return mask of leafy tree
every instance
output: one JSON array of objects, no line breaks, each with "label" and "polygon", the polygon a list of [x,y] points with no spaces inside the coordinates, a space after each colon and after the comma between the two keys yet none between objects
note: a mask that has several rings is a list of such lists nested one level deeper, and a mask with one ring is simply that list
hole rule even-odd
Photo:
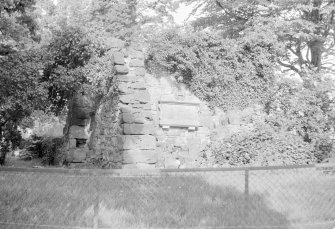
[{"label": "leafy tree", "polygon": [[30,48],[39,38],[36,32],[37,25],[33,12],[35,1],[31,0],[5,0],[0,2],[0,164],[4,164],[6,155],[10,148],[18,145],[20,140],[21,135],[17,128],[21,121],[32,112],[35,108],[44,108],[46,95],[45,84],[41,82],[41,75],[39,70],[43,69],[44,63],[48,59],[43,51],[38,51]]},{"label": "leafy tree", "polygon": [[60,0],[55,4],[49,0],[43,0],[38,3],[36,13],[39,14],[41,27],[43,36],[47,43],[52,39],[55,31],[60,31],[64,28],[70,27],[74,28],[78,28],[90,36],[90,40],[95,43],[108,46],[111,37],[114,37],[129,41],[133,35],[136,17],[136,8],[137,2],[136,0],[116,1],[112,1],[96,0],[98,1],[86,0],[82,1],[78,0],[68,1]]},{"label": "leafy tree", "polygon": [[278,83],[274,89],[274,93],[269,97],[266,108],[267,115],[267,122],[276,128],[293,133],[301,138],[305,142],[313,146],[313,151],[319,162],[320,162],[329,157],[331,152],[333,149],[333,144],[331,138],[333,134],[333,129],[335,118],[334,108],[335,102],[332,93],[332,81],[323,77],[321,81],[320,76],[313,73],[309,73],[310,77],[314,78],[314,84],[311,84],[307,87],[301,84],[292,82],[292,80],[284,80]]},{"label": "leafy tree", "polygon": [[43,69],[47,56],[42,52],[34,50],[28,50],[6,55],[5,57],[0,58],[0,164],[4,164],[6,155],[10,149],[10,147],[15,148],[20,142],[20,133],[17,127],[18,127],[23,119],[31,114],[36,109],[45,109],[47,104],[47,96],[46,83],[42,83],[42,77],[40,73],[40,69]]},{"label": "leafy tree", "polygon": [[[203,0],[197,0],[194,12],[201,9],[201,16],[193,23],[196,28],[205,29],[210,29],[213,31],[219,31],[224,37],[240,37],[245,35],[245,31],[249,29],[259,30],[261,28],[272,31],[273,35],[277,37],[277,41],[283,44],[286,51],[277,62],[286,69],[292,70],[304,77],[305,68],[320,70],[325,67],[322,63],[323,56],[328,55],[334,46],[335,42],[334,30],[335,26],[334,16],[335,4],[334,0],[273,0],[269,1],[263,0],[250,1],[244,0],[233,1],[227,0],[217,0],[213,1]],[[185,0],[187,3],[192,1]]]},{"label": "leafy tree", "polygon": [[38,40],[39,38],[37,34],[36,35],[37,24],[33,14],[32,13],[35,2],[34,0],[2,0],[0,3],[0,56],[7,55],[9,54],[27,47],[34,40]]}]

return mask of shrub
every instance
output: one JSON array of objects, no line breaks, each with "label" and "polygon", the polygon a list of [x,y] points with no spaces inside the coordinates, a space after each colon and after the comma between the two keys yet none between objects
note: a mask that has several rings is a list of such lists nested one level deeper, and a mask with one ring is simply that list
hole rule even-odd
[{"label": "shrub", "polygon": [[208,146],[204,151],[204,155],[207,159],[208,162],[210,159],[212,164],[231,166],[251,165],[256,166],[281,165],[298,164],[306,164],[313,163],[316,159],[314,155],[314,148],[312,145],[305,142],[299,137],[289,132],[277,131],[268,125],[264,124],[259,126],[246,133],[237,133],[226,139],[222,139]]},{"label": "shrub", "polygon": [[63,152],[63,138],[41,137],[34,135],[32,138],[31,144],[28,146],[26,151],[21,155],[20,156],[21,159],[26,159],[39,158],[41,159],[43,164],[46,165],[57,165],[63,162],[65,157],[64,153]]}]

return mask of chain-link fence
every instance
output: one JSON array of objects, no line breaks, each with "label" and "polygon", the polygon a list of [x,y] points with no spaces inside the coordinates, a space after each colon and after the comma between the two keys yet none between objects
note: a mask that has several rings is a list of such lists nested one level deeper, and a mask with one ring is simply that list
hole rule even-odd
[{"label": "chain-link fence", "polygon": [[314,228],[335,229],[335,172],[330,169],[328,173],[313,166],[297,166],[291,167],[244,168],[214,169],[162,170],[147,171],[125,170],[88,170],[42,169],[22,169],[0,168],[0,228],[134,228]]}]

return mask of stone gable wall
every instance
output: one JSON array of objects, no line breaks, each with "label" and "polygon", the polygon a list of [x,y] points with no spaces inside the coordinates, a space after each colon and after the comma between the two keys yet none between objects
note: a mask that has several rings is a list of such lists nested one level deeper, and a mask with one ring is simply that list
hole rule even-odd
[{"label": "stone gable wall", "polygon": [[149,86],[145,79],[144,56],[141,48],[137,44],[129,47],[127,51],[123,53],[116,53],[121,58],[123,58],[128,70],[127,74],[121,74],[118,76],[120,97],[119,106],[122,116],[122,125],[123,133],[118,138],[118,142],[120,147],[120,151],[123,156],[122,165],[123,163],[123,168],[155,168],[157,161],[155,129],[154,126],[151,102],[151,98],[148,89]]}]

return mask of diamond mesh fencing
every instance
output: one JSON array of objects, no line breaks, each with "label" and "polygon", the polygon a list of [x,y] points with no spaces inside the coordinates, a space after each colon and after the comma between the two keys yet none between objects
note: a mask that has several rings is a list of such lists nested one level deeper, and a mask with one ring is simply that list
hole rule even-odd
[{"label": "diamond mesh fencing", "polygon": [[0,228],[106,228],[300,228],[318,228],[331,229],[335,228],[335,170],[327,172],[311,166],[287,167],[213,169],[155,170],[150,171],[122,170],[82,170],[12,169],[0,168]]}]

